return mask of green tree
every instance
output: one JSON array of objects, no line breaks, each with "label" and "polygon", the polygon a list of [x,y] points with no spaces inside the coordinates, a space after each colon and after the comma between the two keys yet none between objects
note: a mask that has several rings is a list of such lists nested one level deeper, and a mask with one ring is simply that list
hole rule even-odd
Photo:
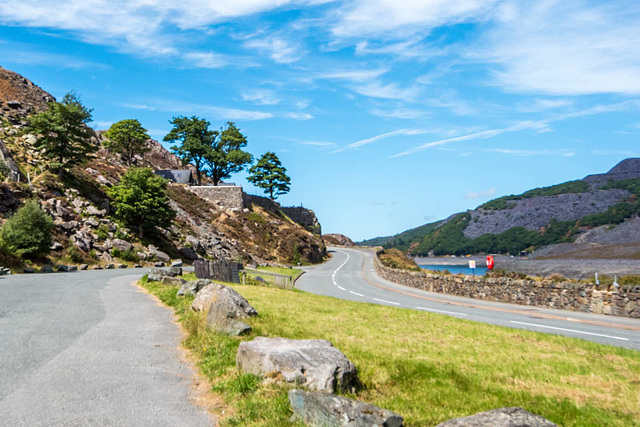
[{"label": "green tree", "polygon": [[36,135],[37,139],[35,147],[43,151],[43,155],[51,161],[50,166],[55,170],[62,170],[62,166],[70,166],[81,162],[88,154],[97,150],[97,146],[92,143],[93,130],[89,128],[87,124],[92,121],[91,110],[84,106],[76,93],[70,92],[64,96],[62,102],[53,102],[49,104],[48,110],[31,117],[26,131]]},{"label": "green tree", "polygon": [[249,170],[250,175],[247,178],[247,180],[258,187],[264,189],[266,194],[268,194],[271,200],[275,200],[279,195],[285,194],[290,191],[290,179],[286,174],[286,170],[282,165],[275,153],[271,152],[267,152],[259,159],[256,165],[252,166]]},{"label": "green tree", "polygon": [[223,179],[230,177],[232,174],[240,171],[253,160],[251,154],[240,149],[247,145],[247,139],[240,131],[233,122],[227,122],[227,128],[215,133],[211,149],[205,156],[209,174],[216,186]]},{"label": "green tree", "polygon": [[175,127],[164,137],[164,141],[175,143],[180,142],[180,145],[170,147],[176,155],[182,159],[183,164],[193,163],[196,169],[198,183],[201,183],[201,172],[205,163],[206,157],[211,154],[213,142],[216,138],[217,132],[209,130],[210,122],[204,119],[194,116],[190,117],[175,117],[169,122]]},{"label": "green tree", "polygon": [[105,134],[108,139],[104,144],[106,148],[112,151],[121,153],[123,159],[130,166],[135,155],[141,155],[150,150],[150,147],[145,142],[150,138],[147,131],[137,119],[126,119],[113,124]]},{"label": "green tree", "polygon": [[144,229],[151,229],[158,225],[169,226],[176,214],[169,204],[166,191],[167,181],[154,173],[150,168],[132,168],[123,175],[119,184],[108,190],[108,194],[112,201],[112,205],[115,210],[115,215],[127,223],[138,228],[140,240],[142,238]]},{"label": "green tree", "polygon": [[5,222],[0,230],[0,240],[2,244],[9,252],[19,256],[25,256],[43,255],[47,253],[52,242],[51,234],[53,229],[53,220],[47,213],[42,210],[38,201],[33,199],[26,202],[23,206],[18,209],[14,215]]}]

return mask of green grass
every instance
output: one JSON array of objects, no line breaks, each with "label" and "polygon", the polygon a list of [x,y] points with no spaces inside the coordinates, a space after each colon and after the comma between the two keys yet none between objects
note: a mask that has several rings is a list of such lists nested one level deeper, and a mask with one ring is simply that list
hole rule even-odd
[{"label": "green grass", "polygon": [[290,276],[295,280],[299,276],[302,274],[302,270],[292,268],[278,267],[265,266],[261,266],[257,268],[259,269],[278,274]]},{"label": "green grass", "polygon": [[569,426],[588,425],[627,426],[640,424],[640,352],[597,344],[580,340],[488,325],[424,312],[344,301],[300,292],[253,286],[233,286],[259,311],[259,317],[249,320],[254,331],[246,337],[234,338],[219,336],[205,330],[203,316],[187,310],[192,300],[175,297],[176,289],[145,283],[147,288],[176,310],[188,333],[184,344],[196,354],[201,371],[213,381],[213,388],[226,402],[224,425],[287,425],[290,414],[286,386],[263,386],[256,377],[240,374],[235,367],[235,356],[239,342],[261,336],[328,339],[357,366],[363,387],[354,397],[403,414],[406,425],[434,425],[445,420],[505,406],[521,406],[556,423]]}]

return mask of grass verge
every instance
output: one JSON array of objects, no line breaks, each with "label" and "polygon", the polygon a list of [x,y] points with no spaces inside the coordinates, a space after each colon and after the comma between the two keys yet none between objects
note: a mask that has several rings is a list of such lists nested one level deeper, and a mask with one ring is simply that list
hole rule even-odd
[{"label": "grass verge", "polygon": [[592,425],[623,426],[640,425],[640,352],[557,336],[494,326],[418,311],[358,303],[293,291],[265,287],[232,285],[259,311],[259,317],[249,320],[254,332],[240,339],[220,336],[206,330],[203,315],[189,311],[191,298],[176,297],[177,287],[164,287],[155,282],[143,281],[143,286],[175,310],[188,333],[184,343],[197,357],[200,370],[213,382],[213,392],[218,393],[226,403],[221,419],[222,425],[268,426],[289,424],[290,411],[286,387],[261,384],[259,378],[239,373],[234,364],[239,342],[261,336],[277,336],[291,338],[321,338],[329,340],[357,366],[364,387],[354,397],[403,414],[407,426],[434,425],[445,420],[499,407],[518,406],[565,426]]}]

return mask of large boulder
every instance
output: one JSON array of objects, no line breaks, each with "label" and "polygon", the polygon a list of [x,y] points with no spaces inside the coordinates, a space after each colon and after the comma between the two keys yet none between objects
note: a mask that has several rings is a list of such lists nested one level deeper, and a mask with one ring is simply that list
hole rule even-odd
[{"label": "large boulder", "polygon": [[203,288],[212,283],[206,279],[200,279],[195,281],[189,281],[183,284],[181,288],[177,291],[177,296],[182,296],[189,295],[194,296]]},{"label": "large boulder", "polygon": [[172,266],[168,271],[168,275],[172,277],[174,277],[181,276],[183,273],[183,271],[181,267]]},{"label": "large boulder", "polygon": [[178,250],[183,257],[191,261],[194,261],[200,259],[200,258],[194,249],[193,248],[184,246],[186,247],[182,247],[178,248]]},{"label": "large boulder", "polygon": [[203,311],[210,308],[211,304],[216,301],[227,299],[233,300],[234,311],[236,312],[236,318],[244,318],[257,315],[257,311],[239,294],[231,288],[217,283],[212,283],[207,285],[199,291],[197,293],[191,307],[195,311]]},{"label": "large boulder", "polygon": [[157,261],[164,262],[165,264],[171,262],[171,259],[169,255],[164,252],[158,250],[155,246],[151,245],[149,245],[149,253],[153,256],[154,256]]},{"label": "large boulder", "polygon": [[121,239],[113,239],[112,242],[112,248],[123,252],[127,252],[133,248],[133,246],[131,243]]},{"label": "large boulder", "polygon": [[500,427],[552,427],[557,425],[538,415],[529,412],[520,407],[506,407],[482,412],[466,417],[452,419],[439,424],[435,427],[481,427],[485,426]]},{"label": "large boulder", "polygon": [[180,278],[168,276],[168,275],[163,277],[160,281],[162,285],[167,286],[181,286],[185,284],[186,280]]},{"label": "large boulder", "polygon": [[203,249],[200,241],[195,237],[191,235],[190,235],[186,237],[186,243],[190,245],[192,249],[196,252],[200,252],[204,250]]},{"label": "large boulder", "polygon": [[339,389],[350,391],[358,385],[358,380],[356,368],[350,360],[327,340],[294,340],[282,338],[274,338],[258,337],[252,341],[242,342],[239,347],[236,358],[236,363],[239,369],[243,372],[261,375],[267,380],[280,378],[286,382],[302,385],[308,389],[327,392],[334,392]]},{"label": "large boulder", "polygon": [[216,291],[209,307],[207,318],[207,326],[214,331],[228,335],[236,336],[251,332],[250,326],[241,320],[257,315],[257,311],[249,304],[247,300],[230,287],[223,286]]},{"label": "large boulder", "polygon": [[148,276],[148,280],[151,281],[161,281],[163,277],[164,277],[169,275],[167,271],[162,269],[157,268],[153,268],[149,271]]},{"label": "large boulder", "polygon": [[360,427],[401,427],[403,423],[403,417],[391,411],[383,409],[371,404],[328,393],[316,392],[307,392],[299,389],[289,390],[288,396],[295,417],[310,426],[327,427],[339,427],[343,426]]}]

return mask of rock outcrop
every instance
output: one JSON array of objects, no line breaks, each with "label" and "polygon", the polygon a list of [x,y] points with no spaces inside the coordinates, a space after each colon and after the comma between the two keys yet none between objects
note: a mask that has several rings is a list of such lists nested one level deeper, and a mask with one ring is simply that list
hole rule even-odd
[{"label": "rock outcrop", "polygon": [[327,245],[332,245],[351,247],[355,246],[355,243],[348,237],[344,235],[335,233],[327,234],[321,236]]},{"label": "rock outcrop", "polygon": [[6,118],[10,123],[15,124],[21,123],[28,115],[42,111],[46,109],[49,102],[54,102],[55,98],[50,94],[42,89],[26,78],[16,73],[0,67],[0,116]]},{"label": "rock outcrop", "polygon": [[358,384],[356,366],[339,350],[326,340],[296,340],[281,338],[256,337],[253,341],[242,342],[239,347],[236,358],[236,363],[241,372],[264,376],[265,381],[281,380],[285,382],[300,385],[310,390],[329,392],[334,392],[338,390],[353,390]]},{"label": "rock outcrop", "polygon": [[325,427],[340,427],[344,426],[355,427],[401,427],[403,423],[403,416],[388,410],[382,409],[374,405],[347,398],[329,393],[311,392],[295,389],[288,392],[288,396],[295,417],[310,426]]},{"label": "rock outcrop", "polygon": [[503,408],[482,412],[471,416],[449,420],[439,424],[435,427],[483,427],[487,426],[498,427],[554,427],[556,424],[542,417],[527,411],[519,407],[510,407],[508,408]]}]

